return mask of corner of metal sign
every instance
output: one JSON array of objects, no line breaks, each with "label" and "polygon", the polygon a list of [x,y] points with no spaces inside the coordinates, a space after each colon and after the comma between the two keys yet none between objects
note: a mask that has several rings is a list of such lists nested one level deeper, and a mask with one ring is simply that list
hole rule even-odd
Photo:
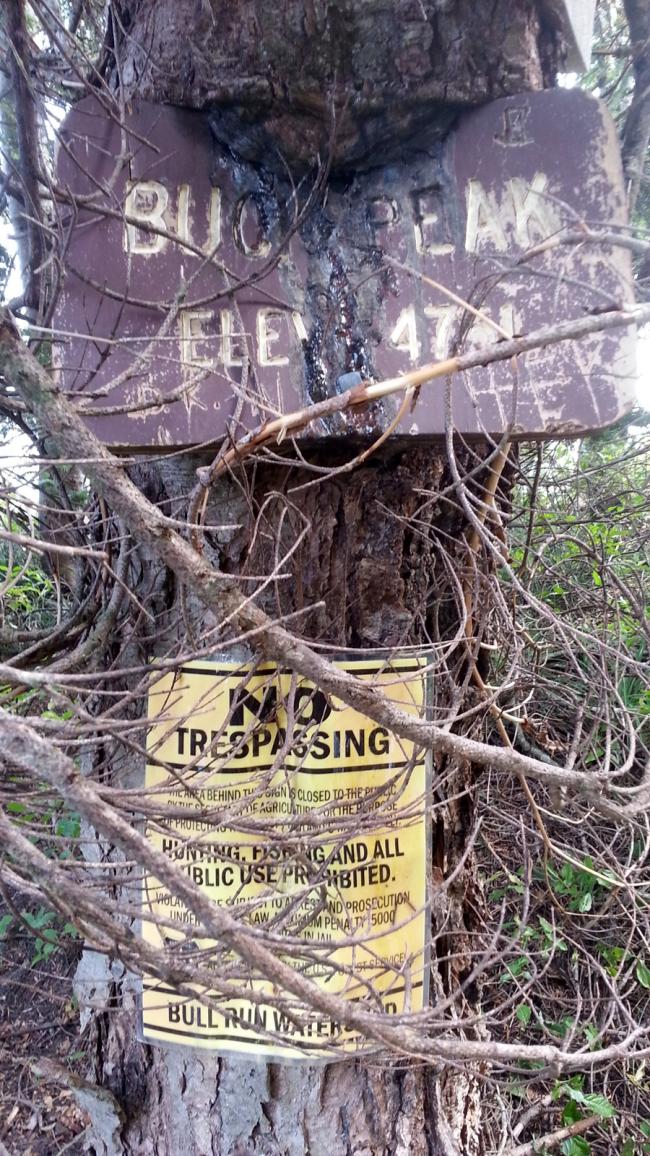
[{"label": "corner of metal sign", "polygon": [[584,72],[590,67],[593,38],[593,31],[596,7],[596,0],[546,0],[545,5],[559,26],[567,44],[566,71]]}]

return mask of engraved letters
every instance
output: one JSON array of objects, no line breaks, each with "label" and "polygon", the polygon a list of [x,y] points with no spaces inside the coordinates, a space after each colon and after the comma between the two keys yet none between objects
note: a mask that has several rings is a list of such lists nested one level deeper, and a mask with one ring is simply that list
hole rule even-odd
[{"label": "engraved letters", "polygon": [[[580,219],[618,229],[625,226],[625,195],[606,111],[583,91],[560,89],[508,97],[459,114],[441,138],[426,128],[366,169],[334,174],[321,186],[276,167],[235,158],[214,140],[205,113],[138,102],[127,108],[123,127],[91,95],[77,103],[61,131],[57,184],[71,193],[66,274],[53,320],[59,380],[83,405],[84,418],[100,437],[115,448],[200,445],[252,429],[267,416],[295,412],[363,377],[391,380],[420,365],[561,320],[581,317],[607,302],[625,299],[630,275],[627,251],[554,243]],[[519,357],[516,374],[509,360],[454,375],[449,392],[437,386],[420,390],[414,409],[400,421],[402,435],[440,437],[450,418],[463,437],[498,433],[511,423],[513,437],[603,429],[629,408],[632,336],[623,331]],[[394,397],[360,415],[315,420],[308,437],[371,436],[389,428],[400,402]]]},{"label": "engraved letters", "polygon": [[530,105],[525,105],[507,107],[503,111],[503,124],[501,132],[495,135],[495,140],[500,144],[507,147],[525,146],[533,143],[528,134],[528,122],[530,115]]},{"label": "engraved letters", "polygon": [[[288,367],[290,362],[289,349],[309,339],[301,313],[271,305],[256,308],[253,333],[241,333],[233,308],[184,308],[179,311],[180,356],[185,374],[191,378],[219,367],[224,372],[242,367],[249,355],[261,369]],[[189,183],[170,189],[158,181],[142,180],[126,186],[124,248],[134,258],[152,258],[177,241],[199,249],[210,258],[221,246],[223,231],[222,192],[212,186],[207,204],[207,218],[198,223],[194,218],[195,197]],[[465,191],[467,215],[463,245],[470,254],[502,254],[514,247],[525,250],[551,235],[558,226],[558,214],[548,194],[548,177],[537,171],[530,182],[513,177],[500,189],[487,188],[478,180],[469,179]],[[371,196],[365,207],[365,217],[378,245],[386,233],[411,228],[417,255],[426,260],[453,254],[455,248],[447,218],[448,212],[441,187],[434,185],[410,193],[410,223],[393,197]],[[426,302],[420,316],[412,303],[403,308],[384,339],[390,348],[404,354],[409,367],[417,364],[422,356],[444,359],[449,354],[453,333],[463,311],[458,306]],[[230,227],[235,247],[251,263],[268,257],[273,247],[265,233],[257,200],[248,193],[235,202]]]},{"label": "engraved letters", "polygon": [[217,187],[211,188],[208,204],[207,221],[203,222],[200,234],[195,236],[194,230],[196,226],[192,221],[192,187],[183,183],[172,193],[160,181],[143,181],[131,182],[127,187],[124,208],[125,217],[124,250],[134,256],[151,256],[164,252],[176,238],[182,243],[202,249],[207,256],[215,252],[221,241],[221,190]]}]

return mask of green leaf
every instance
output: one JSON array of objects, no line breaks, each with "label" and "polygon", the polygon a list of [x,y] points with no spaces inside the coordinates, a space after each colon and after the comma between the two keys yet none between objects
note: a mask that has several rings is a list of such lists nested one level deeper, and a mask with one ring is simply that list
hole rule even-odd
[{"label": "green leaf", "polygon": [[571,1100],[582,1105],[585,1100],[585,1093],[578,1087],[565,1086],[565,1091]]},{"label": "green leaf", "polygon": [[58,943],[50,940],[37,939],[31,961],[31,967],[39,963],[47,961],[56,951],[58,947]]},{"label": "green leaf", "polygon": [[564,1156],[590,1156],[592,1149],[589,1143],[581,1137],[571,1137],[563,1142],[560,1150]]},{"label": "green leaf", "polygon": [[612,1118],[616,1116],[616,1110],[607,1097],[594,1093],[588,1093],[584,1095],[583,1103],[586,1109],[604,1119]]},{"label": "green leaf", "polygon": [[644,989],[650,989],[650,969],[640,961],[637,963],[635,975],[638,981]]},{"label": "green leaf", "polygon": [[626,955],[626,950],[619,946],[600,945],[599,952],[606,964],[605,969],[608,975],[615,978]]},{"label": "green leaf", "polygon": [[13,916],[10,913],[0,917],[0,939],[5,937],[10,926],[13,920]]},{"label": "green leaf", "polygon": [[620,1151],[620,1156],[636,1156],[636,1150],[634,1141],[632,1138],[628,1138],[624,1143]]},{"label": "green leaf", "polygon": [[60,837],[75,839],[79,838],[80,832],[80,815],[71,813],[58,821],[56,827],[56,834]]},{"label": "green leaf", "polygon": [[512,979],[520,977],[526,979],[530,978],[530,972],[527,970],[529,961],[527,956],[520,956],[511,963],[506,966],[506,971],[500,975],[500,983],[504,983],[508,982]]},{"label": "green leaf", "polygon": [[562,1112],[562,1121],[563,1125],[570,1125],[583,1118],[583,1114],[581,1113],[580,1109],[576,1103],[570,1100],[565,1106]]},{"label": "green leaf", "polygon": [[521,1023],[525,1026],[529,1024],[532,1016],[532,1008],[526,1004],[522,1004],[517,1007],[516,1012],[516,1016],[520,1023]]},{"label": "green leaf", "polygon": [[[547,1021],[546,1025],[549,1031],[558,1036],[564,1038],[573,1026],[574,1022],[571,1016],[566,1016],[560,1021]],[[571,1093],[573,1099],[574,1098],[572,1093]]]},{"label": "green leaf", "polygon": [[595,1025],[587,1024],[584,1029],[584,1036],[590,1046],[596,1045],[598,1043],[600,1036],[600,1031]]},{"label": "green leaf", "polygon": [[41,906],[36,913],[23,912],[22,917],[24,921],[31,930],[40,930],[50,925],[55,917],[54,913]]}]

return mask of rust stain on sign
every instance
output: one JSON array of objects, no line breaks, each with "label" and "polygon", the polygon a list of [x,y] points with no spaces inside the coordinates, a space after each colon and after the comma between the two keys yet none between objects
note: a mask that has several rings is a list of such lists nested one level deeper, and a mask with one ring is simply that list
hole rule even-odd
[{"label": "rust stain on sign", "polygon": [[[198,445],[241,434],[270,418],[327,397],[362,377],[378,380],[499,338],[499,333],[520,334],[631,300],[631,265],[625,251],[600,244],[539,245],[567,229],[625,226],[625,200],[614,128],[603,106],[580,91],[554,90],[499,100],[461,117],[445,141],[412,141],[400,162],[334,179],[314,197],[304,182],[295,186],[280,165],[262,169],[234,158],[212,139],[205,115],[165,106],[136,105],[122,125],[90,97],[77,104],[62,128],[57,178],[68,199],[61,209],[69,232],[65,282],[56,313],[56,358],[63,387],[74,395],[93,430],[110,446],[147,448]],[[464,435],[499,434],[510,427],[514,436],[565,436],[606,427],[631,408],[634,338],[629,330],[597,335],[484,368],[423,388],[416,405],[397,431],[400,435],[440,437],[449,422]],[[309,437],[375,436],[395,417],[400,399],[391,398],[358,416],[324,419]]]}]

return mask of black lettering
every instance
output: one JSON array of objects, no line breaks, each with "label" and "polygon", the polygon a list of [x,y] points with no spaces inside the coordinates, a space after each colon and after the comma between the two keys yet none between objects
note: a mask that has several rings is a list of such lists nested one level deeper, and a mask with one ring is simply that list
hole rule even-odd
[{"label": "black lettering", "polygon": [[285,1015],[276,1009],[272,1009],[272,1013],[275,1031],[279,1032],[288,1033],[296,1029],[292,1021],[288,1019]]},{"label": "black lettering", "polygon": [[310,756],[315,759],[320,760],[328,758],[330,753],[330,749],[327,732],[323,731],[317,731],[313,738],[310,749]]},{"label": "black lettering", "polygon": [[286,728],[277,727],[275,733],[271,749],[271,755],[274,756],[281,750],[286,740]]},{"label": "black lettering", "polygon": [[243,688],[237,688],[229,691],[230,726],[241,727],[245,726],[244,710],[248,711],[250,715],[262,721],[273,716],[277,709],[277,689],[274,685],[266,689],[261,697],[253,694]]},{"label": "black lettering", "polygon": [[261,749],[271,744],[272,738],[271,730],[265,729],[255,732],[252,737],[252,754],[254,758],[259,756]]},{"label": "black lettering", "polygon": [[235,731],[230,736],[232,746],[238,748],[231,753],[234,759],[242,759],[247,757],[249,752],[249,747],[247,743],[242,743],[241,741],[244,737],[245,732],[241,731]]},{"label": "black lettering", "polygon": [[362,731],[358,733],[350,730],[346,730],[345,735],[345,757],[350,759],[352,752],[352,748],[354,748],[356,755],[362,757],[365,752],[365,733]]},{"label": "black lettering", "polygon": [[[314,688],[302,687],[295,692],[293,702],[296,721],[303,726],[315,722],[322,723],[331,713],[331,707],[325,695],[321,691]],[[308,711],[303,708],[309,707]]]},{"label": "black lettering", "polygon": [[506,108],[503,112],[503,125],[501,134],[495,136],[496,141],[502,145],[512,147],[526,145],[532,143],[528,130],[528,122],[530,114],[530,107],[525,105]]},{"label": "black lettering", "polygon": [[390,744],[389,733],[384,727],[377,727],[372,730],[368,737],[368,744],[370,752],[376,755],[384,755],[388,753]]},{"label": "black lettering", "polygon": [[192,728],[190,731],[190,754],[193,758],[198,753],[203,753],[204,750],[207,743],[207,735],[205,731],[197,728]]}]

